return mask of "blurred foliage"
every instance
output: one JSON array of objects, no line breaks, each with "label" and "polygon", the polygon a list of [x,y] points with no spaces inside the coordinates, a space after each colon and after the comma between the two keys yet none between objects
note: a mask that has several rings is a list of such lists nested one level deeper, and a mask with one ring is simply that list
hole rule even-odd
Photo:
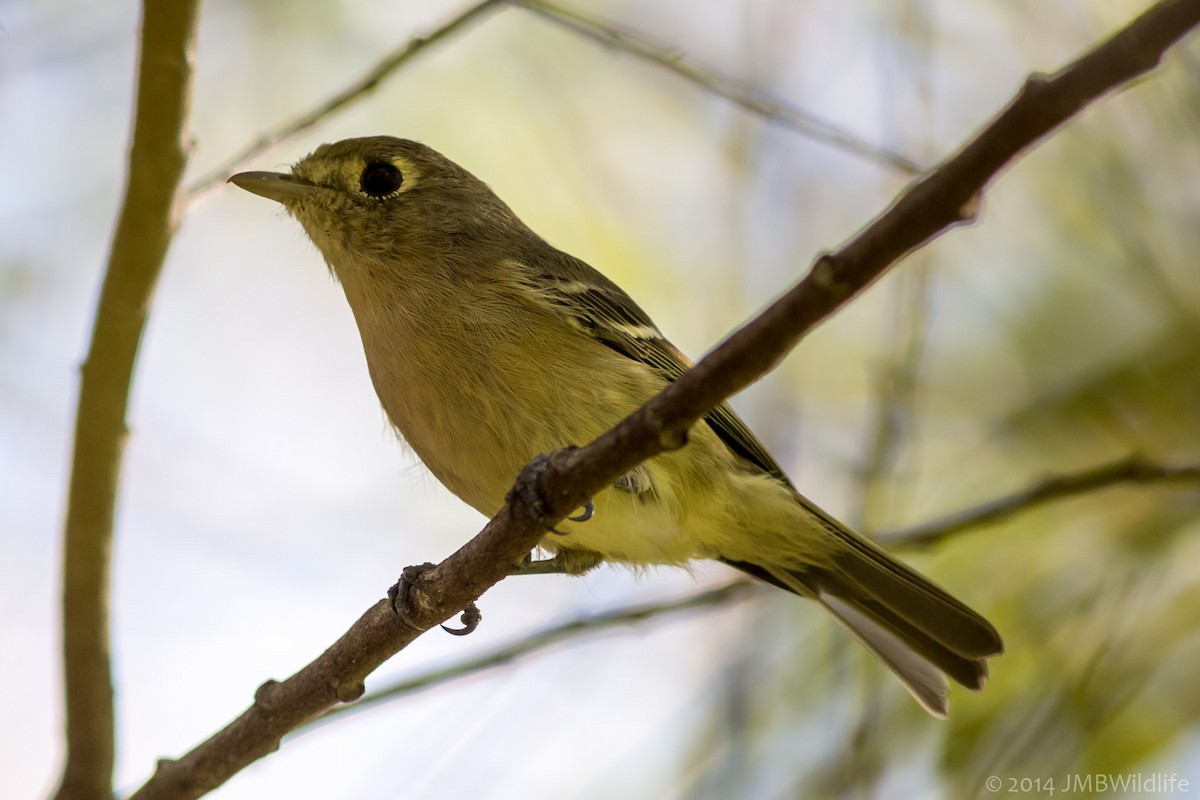
[{"label": "blurred foliage", "polygon": [[[814,607],[780,593],[690,622],[560,652],[477,681],[430,711],[414,700],[382,723],[422,734],[397,754],[393,729],[351,741],[353,771],[299,740],[221,792],[254,791],[270,772],[318,770],[345,793],[396,786],[397,757],[423,770],[412,796],[781,798],[986,797],[985,778],[1042,778],[1074,773],[1180,772],[1200,788],[1200,623],[1200,495],[1174,487],[1134,486],[1095,491],[903,554],[996,623],[1008,645],[982,695],[955,694],[949,723],[930,722],[892,679]],[[815,332],[777,371],[734,401],[809,497],[868,530],[894,529],[974,505],[1042,479],[1135,453],[1166,464],[1200,463],[1200,46],[1187,41],[1147,80],[1101,102],[1013,166],[988,192],[980,221],[933,244]],[[339,371],[357,351],[348,314],[298,233],[251,201],[232,198],[195,209],[177,242],[142,359],[119,556],[118,641],[126,776],[143,776],[155,754],[186,746],[226,718],[237,690],[211,678],[246,668],[245,686],[280,667],[208,662],[197,656],[263,640],[263,608],[276,604],[290,634],[269,637],[268,650],[314,635],[282,661],[301,664],[326,634],[308,615],[357,610],[367,569],[421,559],[472,533],[473,517],[364,450],[383,426],[374,415],[356,440],[347,426],[375,412],[359,362]],[[426,140],[485,178],[533,228],[621,282],[688,354],[700,354],[888,204],[907,177],[783,130],[647,63],[606,49],[513,7],[501,10],[385,82],[368,98],[272,153],[254,168],[281,166],[322,141],[384,131]],[[19,4],[0,25],[18,32],[0,53],[0,105],[9,120],[40,113],[38,126],[5,132],[6,218],[0,242],[0,358],[3,507],[32,520],[18,550],[0,552],[29,588],[26,548],[51,539],[65,443],[68,398],[90,300],[111,214],[126,121],[132,17],[67,1]],[[932,163],[1006,103],[1029,71],[1053,69],[1141,10],[1142,3],[769,0],[715,2],[599,0],[574,6],[639,31],[875,142]],[[195,174],[343,85],[380,54],[459,10],[452,2],[248,4],[216,0],[206,7],[198,58]],[[537,624],[636,590],[602,573],[571,584],[532,580],[491,594],[482,640],[511,622]],[[244,603],[171,609],[170,630],[190,620],[178,652],[147,618],[166,596],[201,599],[220,580]],[[166,674],[195,688],[168,703],[152,691]],[[53,670],[48,654],[29,669],[44,684]],[[460,750],[489,768],[461,769]],[[329,529],[342,538],[331,564]]]},{"label": "blurred foliage", "polygon": [[[1193,45],[1152,78],[1092,111],[1017,165],[993,188],[977,228],[953,234],[921,255],[930,286],[923,316],[910,322],[926,347],[916,362],[913,407],[862,407],[872,377],[862,374],[843,396],[814,397],[811,360],[794,377],[813,403],[849,401],[867,422],[858,429],[870,433],[872,414],[900,415],[899,457],[883,488],[894,516],[871,519],[876,529],[936,516],[1063,472],[1137,452],[1165,464],[1196,463],[1200,456],[1200,224],[1200,169],[1195,142],[1199,108]],[[871,660],[798,639],[785,658],[770,658],[802,626],[780,618],[807,612],[784,604],[738,643],[754,651],[732,659],[727,690],[754,723],[724,728],[736,746],[707,731],[696,752],[723,780],[700,784],[690,797],[728,797],[734,785],[747,797],[984,797],[986,777],[1057,779],[1061,791],[1065,774],[1175,772],[1200,775],[1200,753],[1195,750],[1200,701],[1194,666],[1200,641],[1196,612],[1200,598],[1200,497],[1195,490],[1137,487],[1102,490],[957,537],[911,557],[992,617],[1006,638],[1008,653],[993,663],[993,679],[981,696],[957,704],[945,730],[933,734],[890,685],[878,690]],[[911,31],[937,38],[940,4],[907,2],[891,14],[911,24],[878,25],[879,53],[896,52]],[[896,367],[898,332],[884,323],[863,361],[882,376]],[[798,748],[781,765],[779,741],[810,741],[818,724],[826,750],[815,760]],[[907,300],[900,275],[883,282],[894,310]],[[747,693],[746,664],[769,665],[774,675],[758,676]],[[1012,46],[1031,20],[1011,9]],[[1075,9],[1080,25],[1102,27],[1082,6]],[[789,772],[775,787],[763,787],[762,775]],[[925,69],[972,69],[969,64],[924,65]],[[913,70],[893,83],[920,80]]]}]

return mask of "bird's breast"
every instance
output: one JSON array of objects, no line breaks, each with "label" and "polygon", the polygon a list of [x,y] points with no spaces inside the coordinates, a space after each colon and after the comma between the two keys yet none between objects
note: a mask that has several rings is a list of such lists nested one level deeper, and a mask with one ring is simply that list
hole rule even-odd
[{"label": "bird's breast", "polygon": [[657,390],[659,383],[642,368],[550,315],[522,307],[518,301],[498,302],[490,298],[473,303],[414,309],[394,308],[392,315],[357,315],[372,382],[391,422],[434,475],[453,492],[487,516],[498,511],[519,470],[534,456],[568,445],[586,443],[623,418]]}]

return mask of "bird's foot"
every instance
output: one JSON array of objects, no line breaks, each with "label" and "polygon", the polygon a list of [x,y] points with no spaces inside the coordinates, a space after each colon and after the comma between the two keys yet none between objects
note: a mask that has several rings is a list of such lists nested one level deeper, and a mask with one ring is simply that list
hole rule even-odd
[{"label": "bird's foot", "polygon": [[[434,564],[427,562],[420,565],[412,565],[405,567],[397,583],[390,587],[387,593],[392,609],[402,623],[411,629],[424,633],[428,628],[415,622],[409,611],[411,607],[410,594],[421,574],[433,568]],[[444,625],[439,626],[446,632],[458,636],[465,636],[474,631],[481,622],[482,615],[474,600],[461,613],[460,620],[463,624],[463,628],[451,628]]]}]

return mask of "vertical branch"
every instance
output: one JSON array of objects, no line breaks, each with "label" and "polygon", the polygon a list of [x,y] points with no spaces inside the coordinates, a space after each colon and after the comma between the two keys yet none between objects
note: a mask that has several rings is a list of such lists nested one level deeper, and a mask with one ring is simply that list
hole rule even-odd
[{"label": "vertical branch", "polygon": [[109,641],[108,606],[111,542],[128,398],[135,360],[154,287],[179,218],[179,186],[187,158],[182,135],[189,108],[198,0],[144,0],[136,108],[125,195],[115,232],[97,309],[88,356],[82,366],[73,455],[64,533],[62,621],[67,754],[56,798],[111,798],[114,755],[114,722]]}]

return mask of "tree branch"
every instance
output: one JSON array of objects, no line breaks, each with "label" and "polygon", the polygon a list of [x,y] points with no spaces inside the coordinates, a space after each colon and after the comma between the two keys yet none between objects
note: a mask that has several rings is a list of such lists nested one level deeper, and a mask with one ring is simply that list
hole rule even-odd
[{"label": "tree branch", "polygon": [[676,48],[659,43],[640,33],[542,0],[510,0],[515,5],[520,6],[556,24],[593,40],[604,46],[628,53],[661,67],[708,91],[718,95],[753,113],[812,139],[911,175],[921,172],[925,168],[909,158],[867,141],[806,111],[789,104],[686,56]]},{"label": "tree branch", "polygon": [[[504,509],[478,535],[448,559],[417,577],[403,602],[408,616],[423,627],[444,621],[506,575],[511,565],[538,543],[545,530],[642,461],[685,444],[688,430],[709,410],[771,369],[808,331],[872,283],[902,257],[949,228],[973,218],[985,186],[1012,160],[1098,97],[1155,67],[1166,49],[1200,21],[1200,0],[1168,0],[1158,3],[1124,29],[1053,76],[1031,76],[1015,100],[966,145],[934,171],[910,185],[894,204],[842,249],[819,258],[808,276],[638,411],[584,448],[569,448],[536,460],[522,471]],[[277,746],[282,735],[336,703],[361,697],[363,677],[419,634],[398,623],[387,603],[375,605],[330,649],[287,681],[263,685],[249,710],[177,762],[163,762],[155,776],[135,794],[136,798],[196,798]]]},{"label": "tree branch", "polygon": [[298,732],[302,732],[342,717],[370,709],[380,704],[470,675],[509,664],[518,659],[567,640],[682,612],[725,606],[751,595],[763,585],[746,579],[736,579],[724,585],[700,591],[666,602],[637,604],[585,616],[535,632],[487,653],[386,686],[372,692],[353,704],[332,709],[313,720]]},{"label": "tree branch", "polygon": [[[744,598],[761,584],[739,579],[717,588],[704,590],[661,604],[643,604],[615,609],[579,618],[533,633],[496,650],[383,687],[366,695],[352,705],[333,709],[308,723],[301,731],[456,679],[501,666],[566,640],[683,611],[718,608]],[[1200,487],[1200,466],[1170,467],[1152,463],[1137,457],[1129,457],[1091,469],[1053,476],[1022,490],[941,519],[907,529],[884,533],[874,538],[879,543],[905,547],[921,547],[1056,500],[1071,498],[1124,483],[1151,485],[1175,484]]]},{"label": "tree branch", "polygon": [[197,1],[144,2],[136,108],[125,195],[116,227],[94,324],[89,352],[82,367],[63,545],[63,649],[67,751],[64,767],[56,798],[111,798],[114,754],[113,707],[108,618],[110,552],[129,389],[150,299],[180,214],[178,188],[186,161],[183,138],[191,94]]},{"label": "tree branch", "polygon": [[264,133],[241,151],[189,185],[186,190],[187,200],[192,202],[223,186],[230,175],[258,156],[283,141],[313,126],[342,108],[366,96],[387,78],[428,48],[445,40],[485,13],[502,4],[505,0],[482,0],[448,21],[428,35],[417,37],[388,54],[357,80],[298,117]]},{"label": "tree branch", "polygon": [[928,523],[878,536],[876,540],[882,544],[912,546],[927,545],[964,530],[999,521],[1046,503],[1125,483],[1145,484],[1178,483],[1200,487],[1200,466],[1169,467],[1149,462],[1136,455],[1107,464],[1077,472],[1054,476],[1024,489]]}]

